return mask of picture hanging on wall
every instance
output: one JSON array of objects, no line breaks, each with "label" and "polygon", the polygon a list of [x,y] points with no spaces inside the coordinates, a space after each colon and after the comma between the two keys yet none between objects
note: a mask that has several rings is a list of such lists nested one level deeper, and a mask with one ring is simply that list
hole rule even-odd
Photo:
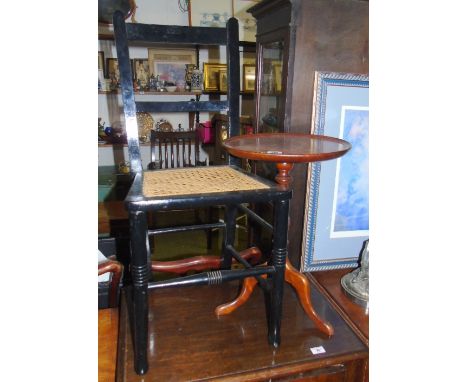
[{"label": "picture hanging on wall", "polygon": [[248,41],[255,42],[256,28],[256,19],[246,10],[260,2],[260,0],[190,0],[189,26],[216,27],[226,27],[226,22],[232,16],[238,19],[239,25],[239,41]]},{"label": "picture hanging on wall", "polygon": [[248,9],[257,4],[260,0],[232,0],[233,4],[233,16],[238,19],[239,25],[239,41],[245,41],[256,42],[256,20],[251,14],[247,12]]},{"label": "picture hanging on wall", "polygon": [[369,81],[367,75],[329,72],[316,72],[315,79],[314,100],[311,133],[341,138],[351,143],[352,147],[348,153],[337,160],[311,163],[308,168],[308,174],[303,234],[301,271],[314,271],[353,267],[358,266],[358,257],[364,241],[369,238],[369,209],[368,154],[369,114]]},{"label": "picture hanging on wall", "polygon": [[190,5],[189,20],[190,26],[199,27],[216,27],[225,28],[228,20],[232,14],[232,0],[191,0]]}]

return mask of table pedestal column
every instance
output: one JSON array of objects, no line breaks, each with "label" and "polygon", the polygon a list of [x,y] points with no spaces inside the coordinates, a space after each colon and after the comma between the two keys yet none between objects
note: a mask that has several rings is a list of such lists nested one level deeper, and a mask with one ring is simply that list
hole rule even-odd
[{"label": "table pedestal column", "polygon": [[[312,306],[310,285],[307,277],[294,268],[288,259],[286,259],[285,280],[288,283],[294,288],[296,292],[302,307],[307,315],[315,324],[320,331],[330,336],[334,333],[333,327],[327,322],[319,317]],[[244,279],[242,289],[238,297],[231,302],[218,306],[214,312],[218,315],[225,315],[229,314],[242,305],[248,300],[254,289],[257,283],[256,279],[252,277]],[[279,184],[285,187],[289,187],[292,183],[292,178],[289,173],[293,167],[293,163],[284,163],[276,163],[278,171],[275,181]]]}]

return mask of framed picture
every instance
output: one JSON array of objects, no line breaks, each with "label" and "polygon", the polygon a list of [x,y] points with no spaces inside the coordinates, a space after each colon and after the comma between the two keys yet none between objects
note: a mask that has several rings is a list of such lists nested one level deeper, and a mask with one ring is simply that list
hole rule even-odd
[{"label": "framed picture", "polygon": [[204,83],[204,91],[220,91],[220,73],[219,75],[220,70],[227,70],[227,65],[218,63],[204,63],[203,69]]},{"label": "framed picture", "polygon": [[344,156],[336,160],[312,163],[308,166],[308,173],[303,235],[301,271],[312,271],[354,267],[358,266],[358,257],[364,241],[369,238],[368,169],[369,100],[369,81],[367,75],[329,72],[316,72],[315,77],[314,101],[311,133],[336,137],[346,140],[352,144],[352,149]]},{"label": "framed picture", "polygon": [[254,64],[244,64],[243,67],[243,91],[246,92],[254,92],[255,90],[256,68]]},{"label": "framed picture", "polygon": [[134,80],[140,80],[140,82],[142,86],[146,86],[147,83],[150,77],[149,63],[148,59],[143,59],[137,58],[139,59],[133,59],[132,62],[132,68],[133,76]]},{"label": "framed picture", "polygon": [[186,64],[196,64],[196,51],[193,49],[164,49],[152,48],[148,50],[149,73],[155,76],[160,75],[159,79],[165,81],[174,83],[176,85],[178,81],[185,84]]},{"label": "framed picture", "polygon": [[256,42],[256,20],[251,14],[247,12],[248,9],[257,4],[261,0],[232,0],[233,4],[233,16],[238,19],[239,25],[239,41],[245,41]]},{"label": "framed picture", "polygon": [[105,62],[106,62],[106,72],[105,77],[108,78],[115,78],[119,83],[120,77],[120,73],[118,65],[118,61],[117,58],[107,58]]},{"label": "framed picture", "polygon": [[190,0],[189,25],[191,26],[214,27],[226,27],[226,23],[232,14],[232,0]]},{"label": "framed picture", "polygon": [[273,66],[274,72],[274,76],[275,92],[280,93],[282,89],[282,63],[274,63]]},{"label": "framed picture", "polygon": [[220,91],[223,92],[227,92],[227,69],[226,67],[224,68],[220,68],[219,73],[219,77]]}]

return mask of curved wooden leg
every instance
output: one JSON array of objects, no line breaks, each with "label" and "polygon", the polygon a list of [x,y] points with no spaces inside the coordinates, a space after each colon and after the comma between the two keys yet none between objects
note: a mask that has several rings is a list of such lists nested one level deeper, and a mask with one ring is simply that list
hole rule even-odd
[{"label": "curved wooden leg", "polygon": [[289,261],[289,259],[286,259],[285,281],[292,285],[296,291],[300,302],[305,312],[308,316],[315,324],[320,331],[332,337],[334,331],[333,327],[327,322],[321,319],[312,307],[312,303],[310,297],[310,285],[308,279],[294,268]]},{"label": "curved wooden leg", "polygon": [[[252,277],[248,277],[243,280],[242,288],[240,293],[236,299],[228,303],[223,304],[218,306],[215,310],[216,316],[227,315],[231,313],[246,302],[249,298],[253,291],[257,283],[256,278]],[[266,278],[266,275],[260,276]]]}]

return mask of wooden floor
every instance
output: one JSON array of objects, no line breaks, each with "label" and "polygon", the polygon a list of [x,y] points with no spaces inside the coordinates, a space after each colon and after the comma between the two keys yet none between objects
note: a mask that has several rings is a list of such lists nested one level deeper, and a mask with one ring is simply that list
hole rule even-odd
[{"label": "wooden floor", "polygon": [[[323,372],[342,376],[329,379],[299,379],[314,381],[362,381],[368,352],[367,348],[319,292],[313,286],[312,295],[314,305],[319,314],[335,327],[335,335],[329,338],[318,331],[303,312],[291,287],[287,284],[285,289],[281,346],[277,350],[267,343],[267,329],[262,290],[257,288],[248,302],[231,315],[218,318],[213,313],[216,306],[237,296],[238,283],[214,286],[167,289],[150,291],[149,348],[149,372],[144,376],[137,376],[133,369],[133,352],[125,300],[122,300],[119,335],[119,350],[117,370],[117,381],[258,381],[273,378],[280,380],[297,380],[288,378],[292,374],[304,375],[316,372]],[[314,355],[309,348],[323,346],[325,353]]]}]

